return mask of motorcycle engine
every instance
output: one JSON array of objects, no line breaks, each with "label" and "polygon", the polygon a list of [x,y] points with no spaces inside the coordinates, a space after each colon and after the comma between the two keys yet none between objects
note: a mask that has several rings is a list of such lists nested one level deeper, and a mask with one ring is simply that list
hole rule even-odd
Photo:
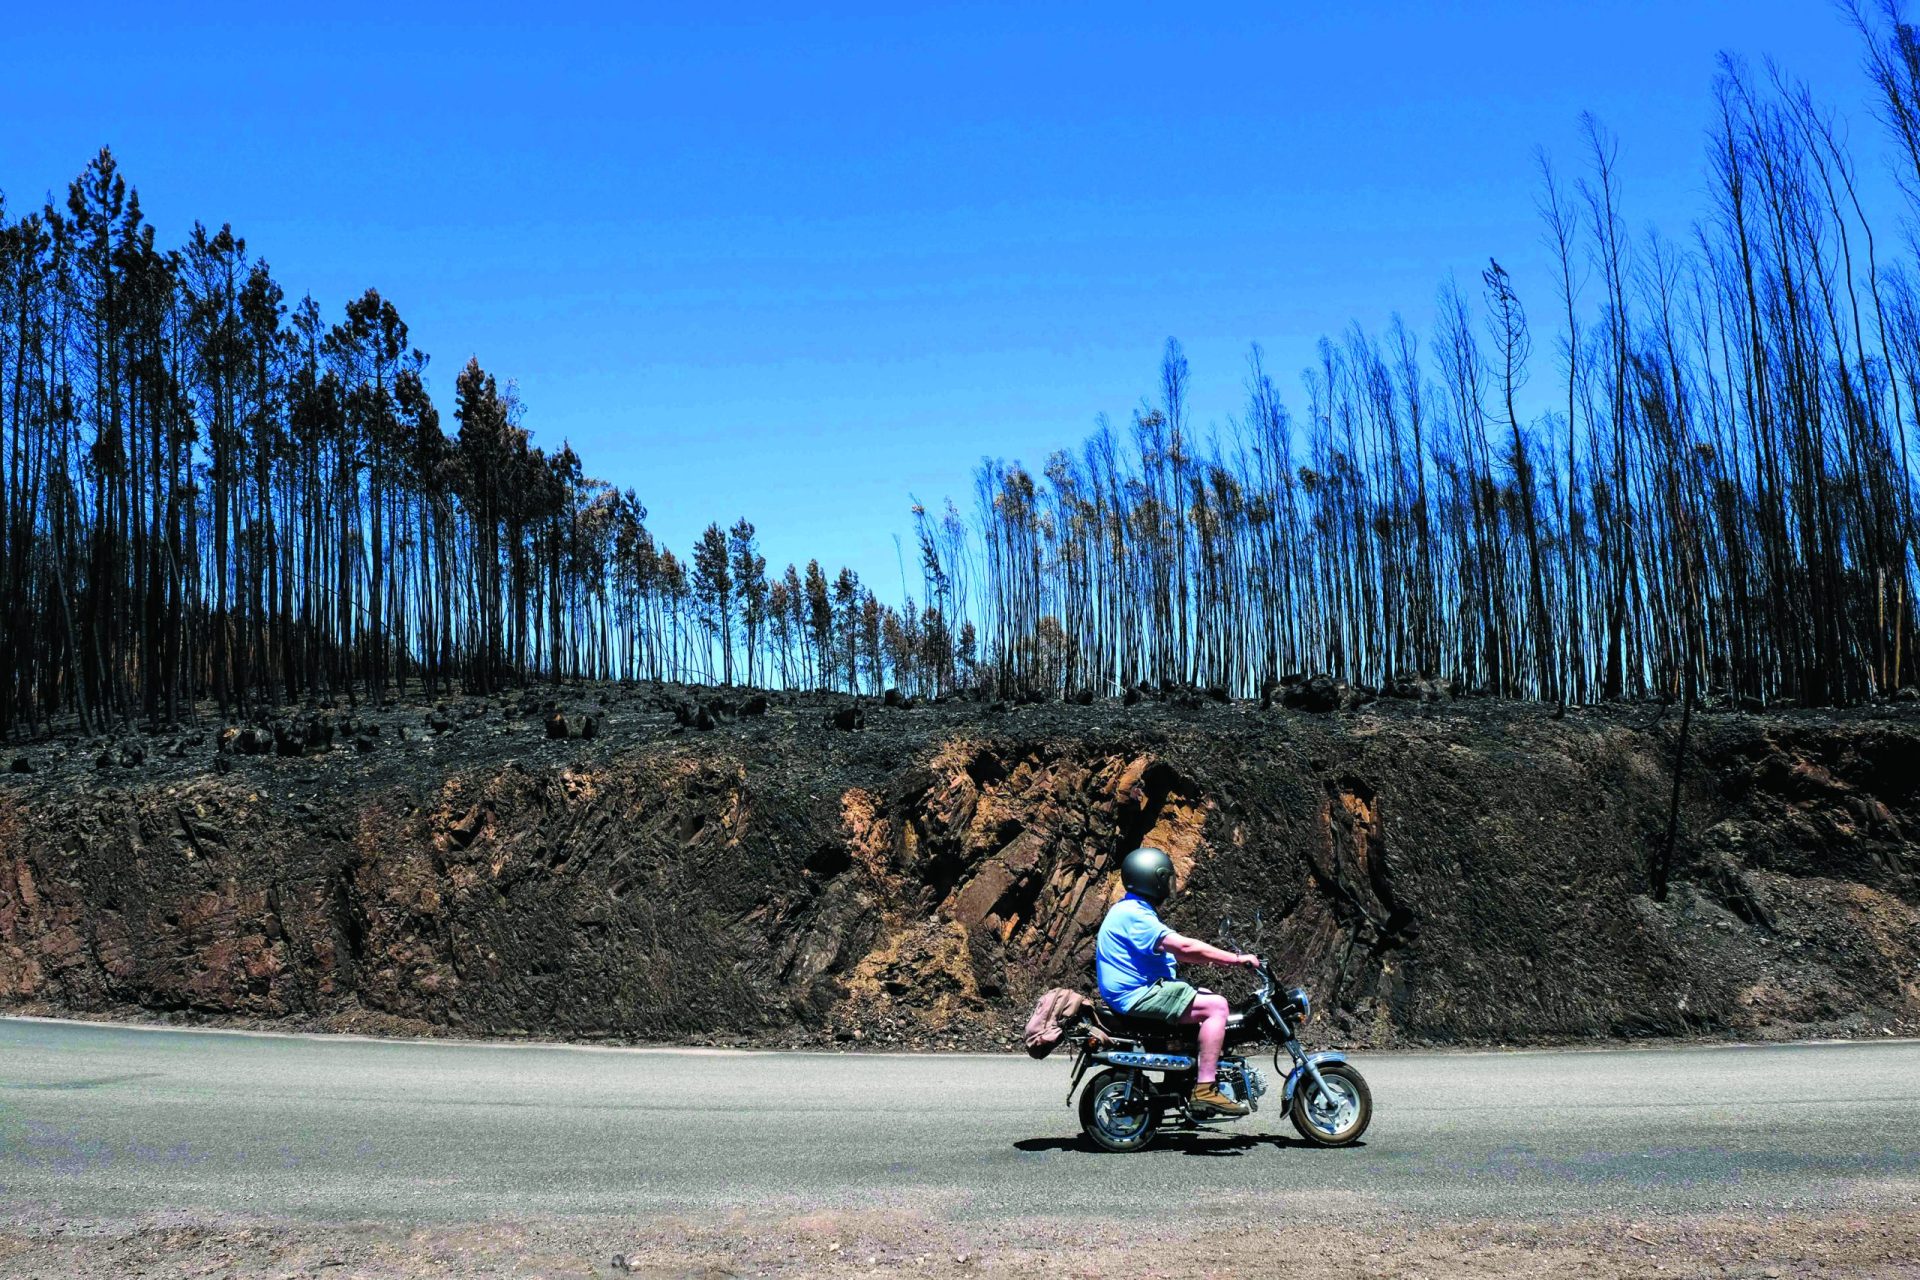
[{"label": "motorcycle engine", "polygon": [[1221,1082],[1225,1084],[1231,1095],[1250,1104],[1255,1103],[1266,1093],[1268,1086],[1266,1074],[1260,1069],[1241,1060],[1221,1063]]}]

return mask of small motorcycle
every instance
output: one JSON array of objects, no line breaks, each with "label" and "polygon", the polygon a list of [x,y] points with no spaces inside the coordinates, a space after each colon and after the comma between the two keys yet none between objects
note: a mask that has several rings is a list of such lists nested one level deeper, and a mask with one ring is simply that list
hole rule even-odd
[{"label": "small motorcycle", "polygon": [[[1197,1116],[1188,1108],[1196,1071],[1196,1027],[1127,1017],[1098,1004],[1066,1042],[1075,1052],[1068,1102],[1090,1068],[1100,1067],[1081,1090],[1078,1112],[1084,1134],[1103,1150],[1125,1153],[1142,1149],[1166,1126],[1201,1128],[1246,1117]],[[1217,1079],[1220,1089],[1256,1112],[1269,1087],[1267,1074],[1233,1050],[1271,1043],[1276,1075],[1282,1048],[1291,1058],[1280,1094],[1296,1131],[1308,1142],[1328,1148],[1356,1143],[1371,1124],[1371,1094],[1363,1076],[1338,1052],[1305,1053],[1296,1034],[1311,1018],[1312,1006],[1307,992],[1297,986],[1276,997],[1274,977],[1263,959],[1257,972],[1260,983],[1247,1010],[1230,1014]],[[1255,951],[1230,940],[1231,922],[1223,920],[1219,937],[1236,951]]]}]

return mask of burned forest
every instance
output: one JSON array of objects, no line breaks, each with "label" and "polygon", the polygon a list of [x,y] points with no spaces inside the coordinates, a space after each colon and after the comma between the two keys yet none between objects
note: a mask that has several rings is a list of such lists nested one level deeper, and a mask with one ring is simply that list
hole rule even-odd
[{"label": "burned forest", "polygon": [[[1856,160],[1839,119],[1785,74],[1722,64],[1704,159],[1705,208],[1683,233],[1638,229],[1620,141],[1588,119],[1584,154],[1536,162],[1540,229],[1555,271],[1518,280],[1496,261],[1444,283],[1425,331],[1403,321],[1323,339],[1291,411],[1258,346],[1250,352],[1245,407],[1222,423],[1195,422],[1184,352],[1169,339],[1155,388],[1130,415],[1033,469],[985,460],[969,504],[913,505],[920,592],[886,602],[851,570],[769,566],[748,518],[718,519],[681,554],[657,540],[638,491],[595,480],[570,446],[538,447],[517,390],[471,358],[453,379],[453,424],[444,422],[396,304],[371,288],[331,317],[310,297],[295,301],[232,228],[194,224],[182,247],[164,248],[112,153],[103,149],[56,203],[0,211],[0,730],[11,737],[179,722],[210,701],[226,719],[312,698],[493,693],[538,678],[690,681],[934,697],[960,689],[1039,699],[1182,689],[1249,698],[1298,673],[1388,692],[1421,686],[1562,704],[1702,695],[1741,705],[1846,706],[1899,696],[1915,686],[1916,493],[1911,452],[1920,418],[1920,36],[1892,10],[1854,14],[1882,127],[1871,161]],[[1869,210],[1861,164],[1889,165],[1906,207]]]}]

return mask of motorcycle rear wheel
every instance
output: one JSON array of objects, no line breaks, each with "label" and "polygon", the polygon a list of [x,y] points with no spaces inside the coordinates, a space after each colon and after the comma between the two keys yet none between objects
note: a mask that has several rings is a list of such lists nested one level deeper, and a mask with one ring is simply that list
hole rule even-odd
[{"label": "motorcycle rear wheel", "polygon": [[1127,1102],[1127,1083],[1131,1072],[1109,1068],[1090,1079],[1080,1094],[1079,1115],[1083,1132],[1091,1142],[1105,1150],[1118,1153],[1137,1151],[1149,1143],[1157,1130],[1157,1114],[1144,1095],[1144,1080],[1136,1080],[1131,1103]]},{"label": "motorcycle rear wheel", "polygon": [[1333,1096],[1331,1100],[1321,1097],[1311,1078],[1305,1076],[1297,1083],[1290,1109],[1292,1123],[1301,1136],[1309,1142],[1324,1147],[1346,1146],[1358,1141],[1371,1123],[1371,1095],[1365,1080],[1357,1070],[1345,1063],[1331,1063],[1317,1068]]}]

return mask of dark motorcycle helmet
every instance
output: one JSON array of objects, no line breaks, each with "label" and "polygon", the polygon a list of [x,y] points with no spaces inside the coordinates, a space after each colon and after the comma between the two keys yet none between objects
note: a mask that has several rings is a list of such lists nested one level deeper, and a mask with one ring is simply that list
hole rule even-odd
[{"label": "dark motorcycle helmet", "polygon": [[1162,850],[1150,847],[1143,847],[1126,855],[1121,866],[1121,880],[1125,889],[1157,907],[1165,902],[1174,890],[1175,870],[1171,857]]}]

